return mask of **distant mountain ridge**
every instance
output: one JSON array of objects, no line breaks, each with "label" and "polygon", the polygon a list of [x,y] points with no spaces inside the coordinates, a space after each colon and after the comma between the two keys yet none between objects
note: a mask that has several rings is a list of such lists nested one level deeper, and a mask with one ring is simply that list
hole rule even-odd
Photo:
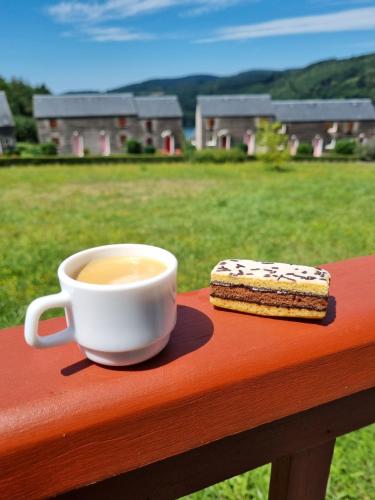
[{"label": "distant mountain ridge", "polygon": [[177,94],[184,112],[185,126],[192,126],[194,122],[196,99],[197,94],[218,94],[269,93],[275,99],[343,98],[370,97],[375,103],[375,53],[361,56],[344,59],[331,59],[312,64],[300,69],[276,70],[250,70],[231,76],[221,77],[210,75],[194,75],[178,78],[156,79],[119,87],[107,92],[132,92],[137,95],[152,94]]}]

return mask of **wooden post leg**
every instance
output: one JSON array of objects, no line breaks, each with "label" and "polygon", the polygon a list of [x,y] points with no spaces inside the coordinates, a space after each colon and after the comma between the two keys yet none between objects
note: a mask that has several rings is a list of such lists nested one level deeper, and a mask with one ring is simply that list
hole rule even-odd
[{"label": "wooden post leg", "polygon": [[307,449],[293,455],[282,457],[272,463],[272,468],[269,492],[269,500],[324,500],[334,448],[335,440],[333,440],[312,448]]}]

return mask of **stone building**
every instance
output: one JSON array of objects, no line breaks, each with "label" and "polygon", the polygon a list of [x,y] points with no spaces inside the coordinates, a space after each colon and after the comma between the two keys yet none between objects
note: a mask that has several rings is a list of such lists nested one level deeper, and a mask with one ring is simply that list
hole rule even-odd
[{"label": "stone building", "polygon": [[176,96],[150,97],[137,98],[130,94],[87,94],[83,95],[43,96],[34,96],[34,115],[37,121],[39,143],[54,142],[58,149],[58,154],[82,156],[86,153],[97,155],[107,155],[124,152],[124,146],[129,139],[134,139],[145,145],[153,146],[169,154],[173,154],[181,147],[183,138],[182,119],[182,112]]},{"label": "stone building", "polygon": [[14,121],[7,99],[6,95],[4,91],[0,91],[0,155],[7,151],[13,150],[16,144],[15,137],[15,126]]},{"label": "stone building", "polygon": [[248,153],[253,154],[255,150],[255,133],[261,119],[273,119],[274,114],[271,99],[269,95],[215,95],[211,96],[198,96],[197,100],[196,115],[196,129],[195,144],[198,149],[209,147],[217,148],[230,149],[235,143],[244,143],[248,145]]},{"label": "stone building", "polygon": [[375,109],[370,99],[344,99],[330,100],[296,100],[272,101],[276,120],[282,123],[283,131],[288,134],[290,141],[291,153],[295,155],[299,142],[307,142],[313,145],[315,156],[320,156],[324,150],[334,150],[337,140],[344,138],[353,138],[361,142],[366,142],[368,138],[375,137]]},{"label": "stone building", "polygon": [[146,145],[152,145],[157,149],[167,152],[174,153],[182,147],[183,141],[182,112],[177,97],[173,96],[168,96],[152,97],[135,97],[135,101],[137,110],[140,129],[141,142]]},{"label": "stone building", "polygon": [[354,138],[359,141],[364,142],[375,135],[375,110],[370,99],[307,100],[279,101],[271,101],[270,95],[219,95],[215,96],[201,96],[197,97],[196,118],[196,134],[195,143],[198,150],[207,147],[228,149],[236,143],[246,143],[249,154],[254,154],[256,148],[255,135],[260,119],[264,118],[281,122],[282,126],[281,130],[289,136],[290,154],[296,154],[299,142],[307,142],[313,145],[315,156],[320,156],[324,150],[334,149],[337,140],[343,138]]}]

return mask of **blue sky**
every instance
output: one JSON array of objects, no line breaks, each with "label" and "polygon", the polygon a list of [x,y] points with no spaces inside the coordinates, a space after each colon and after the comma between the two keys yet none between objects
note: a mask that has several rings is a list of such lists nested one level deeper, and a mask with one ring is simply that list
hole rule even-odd
[{"label": "blue sky", "polygon": [[226,75],[253,68],[285,68],[302,66],[318,60],[334,57],[347,57],[375,51],[375,0],[76,0],[0,0],[0,75],[8,78],[12,76],[21,77],[33,84],[46,83],[53,92],[84,89],[104,90],[125,84],[156,77],[181,76],[196,73]]}]

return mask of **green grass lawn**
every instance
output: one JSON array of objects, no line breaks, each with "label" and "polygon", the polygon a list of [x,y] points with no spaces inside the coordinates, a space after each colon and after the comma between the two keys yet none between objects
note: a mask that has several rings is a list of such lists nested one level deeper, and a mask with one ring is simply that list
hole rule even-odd
[{"label": "green grass lawn", "polygon": [[[118,242],[136,242],[154,244],[171,250],[179,259],[179,291],[207,286],[211,269],[218,259],[244,257],[262,260],[283,261],[313,265],[373,253],[375,249],[375,164],[292,164],[283,172],[268,170],[258,163],[245,164],[206,165],[196,164],[148,165],[21,167],[0,169],[0,246],[2,259],[0,269],[0,327],[23,323],[26,306],[34,297],[59,291],[56,272],[59,262],[71,254],[87,247]],[[328,495],[329,499],[371,500],[375,491],[375,427],[372,426],[339,439],[336,447]],[[192,495],[193,499],[266,499],[269,467],[264,467]]]}]

